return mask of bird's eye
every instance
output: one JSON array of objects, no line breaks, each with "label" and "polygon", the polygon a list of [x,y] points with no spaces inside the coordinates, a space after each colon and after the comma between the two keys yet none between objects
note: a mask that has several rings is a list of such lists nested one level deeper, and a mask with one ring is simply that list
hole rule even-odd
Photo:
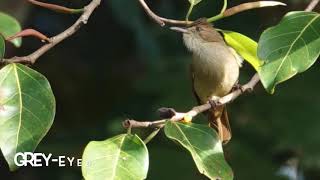
[{"label": "bird's eye", "polygon": [[200,27],[196,27],[196,31],[200,31],[202,29]]}]

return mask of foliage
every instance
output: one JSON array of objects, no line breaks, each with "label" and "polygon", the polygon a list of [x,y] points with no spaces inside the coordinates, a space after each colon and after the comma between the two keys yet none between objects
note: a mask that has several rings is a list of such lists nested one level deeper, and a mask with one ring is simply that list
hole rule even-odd
[{"label": "foliage", "polygon": [[[279,24],[263,32],[258,43],[243,34],[231,31],[222,31],[226,42],[241,56],[254,67],[259,74],[266,91],[273,93],[276,85],[287,80],[295,75],[304,71],[314,64],[320,53],[319,30],[319,14],[314,12],[289,12]],[[16,152],[34,151],[39,143],[46,134],[52,125],[55,113],[55,99],[48,81],[43,75],[21,64],[12,63],[3,67],[0,72],[0,148],[12,171],[18,169],[13,162],[13,157]],[[100,179],[134,179],[146,179],[149,167],[149,154],[146,146],[139,136],[128,133],[119,135],[103,141],[91,141],[87,146],[83,154],[83,162],[82,171],[84,178],[89,180]],[[233,173],[225,159],[222,144],[218,139],[215,130],[204,125],[194,124],[187,124],[168,120],[164,126],[165,136],[177,142],[190,152],[199,172],[212,179],[233,179]],[[3,59],[5,52],[5,39],[21,31],[20,25],[13,17],[0,12],[0,59]],[[193,9],[201,0],[189,0],[190,6],[186,16],[187,21]],[[210,19],[220,20],[226,10],[227,0],[219,14]],[[21,38],[11,40],[17,46],[21,46]]]},{"label": "foliage", "polygon": [[259,71],[261,66],[263,65],[263,61],[258,58],[257,53],[257,48],[258,44],[255,41],[244,35],[236,32],[228,31],[223,31],[223,33],[226,43],[234,49],[235,49],[237,53],[241,56],[248,62],[253,66],[256,71]]},{"label": "foliage", "polygon": [[[19,22],[14,18],[7,14],[0,12],[0,34],[4,35],[2,36],[6,38],[7,38],[14,35],[19,32],[21,31],[21,27]],[[20,47],[21,45],[21,38],[17,38],[17,39],[12,40],[12,42],[15,46]]]},{"label": "foliage", "polygon": [[174,122],[168,121],[165,127],[165,132],[166,136],[172,139],[177,141],[190,152],[198,168],[199,172],[204,174],[211,179],[223,179],[228,180],[233,179],[233,174],[231,169],[225,160],[223,153],[222,144],[218,137],[218,134],[211,128],[205,125],[193,124],[186,124],[178,122]]},{"label": "foliage", "polygon": [[2,60],[4,56],[5,50],[5,41],[4,37],[0,35],[0,60]]},{"label": "foliage", "polygon": [[48,81],[43,75],[21,64],[9,64],[0,70],[0,95],[1,111],[0,122],[1,120],[0,129],[0,148],[9,165],[11,170],[18,169],[13,160],[17,152],[33,152],[41,140],[48,131],[53,123],[55,112],[55,99]]},{"label": "foliage", "polygon": [[109,180],[119,179],[138,180],[145,179],[147,175],[149,163],[148,151],[144,143],[138,136],[129,134],[122,134],[106,140],[99,142],[94,141],[89,143],[86,148],[83,155],[83,162],[82,169],[83,175],[86,179],[91,180],[106,179],[107,176]]},{"label": "foliage", "polygon": [[[14,63],[5,66],[0,71],[0,103],[1,108],[0,125],[0,147],[3,154],[8,163],[11,170],[16,170],[17,168],[13,160],[16,153],[19,152],[33,152],[50,128],[53,122],[55,113],[55,99],[48,81],[43,75],[23,65]],[[20,25],[16,19],[6,14],[0,12],[0,39],[0,59],[4,58],[5,48],[4,38],[7,38],[19,32],[21,29]],[[15,46],[19,47],[21,44],[21,38],[12,40]]]},{"label": "foliage", "polygon": [[261,80],[264,86],[269,92],[273,93],[276,85],[287,80],[295,75],[308,69],[318,59],[320,52],[320,14],[313,12],[290,12],[285,16],[277,26],[268,29],[260,36],[258,52],[259,57],[265,61],[265,65],[262,66],[260,73]]}]

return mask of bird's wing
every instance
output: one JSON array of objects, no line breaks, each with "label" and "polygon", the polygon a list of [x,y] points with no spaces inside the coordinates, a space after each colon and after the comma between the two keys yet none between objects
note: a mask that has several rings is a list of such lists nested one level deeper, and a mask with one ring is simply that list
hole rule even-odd
[{"label": "bird's wing", "polygon": [[236,59],[237,63],[238,63],[239,67],[242,67],[242,64],[244,60],[232,47],[228,46],[229,49]]},{"label": "bird's wing", "polygon": [[[231,128],[230,126],[228,117],[226,107],[224,104],[223,106],[219,106],[215,109],[209,110],[209,112],[204,113],[208,115],[209,125],[209,126],[213,128],[218,132],[220,140],[221,140],[223,144],[224,144],[228,143],[232,136]],[[195,97],[199,105],[203,104],[202,103],[200,99],[195,90],[194,85],[195,74],[193,69],[191,65],[190,66],[190,76],[192,84],[192,90]]]},{"label": "bird's wing", "polygon": [[201,105],[201,101],[195,90],[194,85],[194,80],[195,76],[194,71],[192,67],[192,65],[190,65],[190,76],[192,84],[191,83],[192,87],[192,91],[195,97],[198,104]]}]

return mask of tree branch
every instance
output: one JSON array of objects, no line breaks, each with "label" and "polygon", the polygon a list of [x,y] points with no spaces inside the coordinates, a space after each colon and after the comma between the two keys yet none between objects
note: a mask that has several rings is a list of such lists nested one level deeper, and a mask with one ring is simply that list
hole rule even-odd
[{"label": "tree branch", "polygon": [[[146,121],[142,122],[134,120],[126,120],[122,123],[124,128],[130,128],[128,127],[135,128],[153,128],[160,127],[160,128],[164,125],[167,120],[174,121],[180,121],[187,117],[191,119],[199,114],[208,110],[212,108],[210,103],[207,103],[202,105],[193,107],[191,110],[185,113],[177,112],[169,119],[165,119],[154,121]],[[255,86],[260,80],[258,74],[255,74],[250,81],[239,89],[234,91],[227,95],[217,100],[216,103],[218,105],[223,105],[228,103],[232,101],[242,94],[247,91],[252,91]]]},{"label": "tree branch", "polygon": [[159,16],[154,13],[148,6],[145,1],[146,0],[139,0],[139,2],[145,11],[151,19],[152,19],[161,26],[165,26],[165,23],[180,25],[187,25],[192,23],[192,21],[188,21],[178,20],[170,19],[162,17]]},{"label": "tree branch", "polygon": [[309,4],[305,10],[306,11],[310,12],[311,11],[317,6],[320,0],[312,0]]},{"label": "tree branch", "polygon": [[93,0],[86,6],[85,6],[82,14],[75,23],[63,32],[53,37],[49,38],[49,43],[47,43],[31,54],[27,56],[19,57],[15,57],[8,59],[3,59],[3,63],[19,63],[34,64],[40,56],[41,56],[49,50],[58,44],[65,39],[69,37],[75,33],[82,25],[87,24],[87,22],[94,10],[98,7],[101,2],[101,0]]}]

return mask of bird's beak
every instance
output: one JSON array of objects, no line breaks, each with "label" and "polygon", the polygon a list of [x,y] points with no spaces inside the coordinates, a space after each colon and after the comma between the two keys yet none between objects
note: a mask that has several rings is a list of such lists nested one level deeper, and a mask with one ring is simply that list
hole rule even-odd
[{"label": "bird's beak", "polygon": [[170,27],[171,30],[183,33],[188,33],[188,30],[184,28],[178,27]]}]

